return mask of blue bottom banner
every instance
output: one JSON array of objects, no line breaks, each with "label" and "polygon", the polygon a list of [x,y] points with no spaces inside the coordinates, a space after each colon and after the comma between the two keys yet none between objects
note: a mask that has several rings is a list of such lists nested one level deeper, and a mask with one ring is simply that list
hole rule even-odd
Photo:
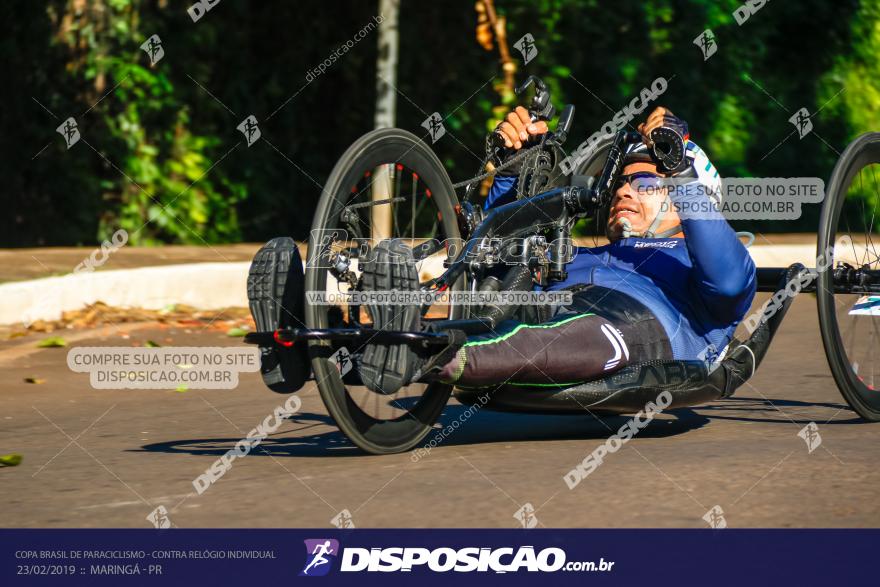
[{"label": "blue bottom banner", "polygon": [[537,580],[548,580],[549,584],[630,585],[637,581],[680,586],[694,584],[731,585],[796,584],[800,586],[866,582],[876,574],[874,554],[880,541],[880,530],[809,529],[805,530],[549,530],[327,530],[244,530],[94,530],[0,529],[3,585],[242,585],[272,581],[282,585],[319,583],[355,585],[438,584],[532,584]]}]

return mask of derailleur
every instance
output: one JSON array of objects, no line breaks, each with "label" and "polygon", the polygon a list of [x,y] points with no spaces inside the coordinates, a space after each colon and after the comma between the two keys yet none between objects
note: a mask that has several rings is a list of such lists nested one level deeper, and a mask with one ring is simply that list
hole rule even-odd
[{"label": "derailleur", "polygon": [[549,270],[552,264],[551,259],[551,251],[552,245],[548,243],[546,237],[541,235],[533,235],[517,239],[487,238],[478,243],[471,252],[470,269],[475,273],[480,273],[499,265],[518,265],[528,268],[532,275],[535,283],[546,287],[552,276]]},{"label": "derailleur", "polygon": [[330,264],[329,271],[339,282],[348,284],[351,290],[357,289],[358,277],[350,268],[352,257],[349,251],[342,250],[331,253],[329,259]]}]

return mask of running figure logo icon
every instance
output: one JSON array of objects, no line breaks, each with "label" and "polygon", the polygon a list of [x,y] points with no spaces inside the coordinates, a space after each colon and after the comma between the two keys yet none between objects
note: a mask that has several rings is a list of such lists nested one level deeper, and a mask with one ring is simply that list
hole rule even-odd
[{"label": "running figure logo icon", "polygon": [[339,542],[334,539],[307,539],[304,541],[307,553],[306,564],[299,576],[323,576],[328,574],[332,567],[332,563],[339,554]]},{"label": "running figure logo icon", "polygon": [[254,115],[250,115],[241,123],[236,128],[243,133],[246,139],[247,145],[249,147],[261,137],[261,132],[257,124],[257,120]]},{"label": "running figure logo icon", "polygon": [[817,425],[815,422],[811,422],[799,431],[798,436],[804,440],[808,449],[808,454],[810,454],[821,445],[822,439]]},{"label": "running figure logo icon", "polygon": [[139,47],[148,55],[151,65],[154,65],[164,57],[164,49],[162,46],[161,40],[158,35],[154,34]]},{"label": "running figure logo icon", "polygon": [[698,37],[694,39],[693,43],[699,47],[703,53],[704,61],[708,60],[717,50],[717,45],[714,34],[711,29],[705,29]]},{"label": "running figure logo icon", "polygon": [[812,131],[813,127],[809,112],[806,108],[802,108],[796,112],[789,120],[796,128],[800,138],[803,138]]},{"label": "running figure logo icon", "polygon": [[331,360],[335,362],[337,368],[342,376],[348,373],[352,368],[351,354],[346,347],[342,347],[331,356]]},{"label": "running figure logo icon", "polygon": [[330,523],[341,529],[351,529],[355,528],[351,512],[347,509],[343,509],[329,521]]},{"label": "running figure logo icon", "polygon": [[512,516],[519,521],[523,528],[528,529],[534,528],[539,523],[535,513],[536,511],[532,504],[527,502]]},{"label": "running figure logo icon", "polygon": [[709,526],[714,529],[722,529],[727,528],[727,524],[722,507],[719,505],[715,505],[701,518],[709,524]]},{"label": "running figure logo icon", "polygon": [[514,48],[520,51],[523,57],[523,65],[528,64],[538,53],[534,38],[530,33],[527,33],[514,44]]},{"label": "running figure logo icon", "polygon": [[146,519],[152,523],[155,528],[160,529],[166,529],[172,526],[167,510],[163,505],[160,505],[152,511],[146,518]]},{"label": "running figure logo icon", "polygon": [[69,149],[80,140],[80,133],[76,122],[73,117],[69,117],[55,130],[64,137],[65,142],[68,150]]},{"label": "running figure logo icon", "polygon": [[442,118],[438,112],[434,112],[420,125],[427,129],[432,139],[432,144],[441,138],[446,133]]}]

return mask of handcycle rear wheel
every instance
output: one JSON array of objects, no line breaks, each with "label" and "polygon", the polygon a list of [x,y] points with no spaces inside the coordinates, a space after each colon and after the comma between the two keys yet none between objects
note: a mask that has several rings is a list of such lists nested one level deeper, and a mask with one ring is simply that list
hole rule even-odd
[{"label": "handcycle rear wheel", "polygon": [[880,310],[880,295],[871,295],[870,288],[843,286],[839,283],[842,276],[853,271],[878,271],[880,262],[875,244],[875,231],[880,228],[880,222],[875,222],[876,209],[880,199],[880,133],[867,133],[854,140],[842,154],[835,167],[829,181],[820,219],[817,255],[828,268],[817,273],[817,302],[821,335],[825,351],[835,382],[846,401],[863,419],[880,422]]},{"label": "handcycle rear wheel", "polygon": [[[371,132],[358,139],[342,156],[330,174],[317,207],[311,231],[305,281],[306,292],[324,292],[327,288],[329,273],[326,259],[335,250],[350,250],[353,239],[363,239],[374,245],[382,238],[400,238],[409,240],[408,244],[456,242],[460,237],[456,214],[458,202],[450,179],[440,160],[418,137],[404,130],[389,128]],[[356,445],[369,453],[384,454],[406,451],[418,444],[429,432],[447,403],[453,386],[440,383],[412,384],[391,395],[373,392],[360,385],[345,384],[339,367],[330,358],[334,350],[326,340],[309,343],[313,370],[321,398],[340,430]],[[305,319],[308,328],[327,328],[330,324],[330,307],[306,302]],[[432,264],[435,274],[450,251],[438,244],[431,247],[432,253],[417,266],[421,280]],[[460,318],[462,308],[451,303],[440,318]],[[349,321],[360,321],[363,314],[356,308],[349,308]],[[377,200],[393,201],[389,204],[372,205]],[[348,350],[356,357],[362,347]],[[379,208],[385,208],[384,216],[374,214]],[[449,289],[459,290],[461,280]],[[346,211],[348,222],[343,222],[341,215]]]}]

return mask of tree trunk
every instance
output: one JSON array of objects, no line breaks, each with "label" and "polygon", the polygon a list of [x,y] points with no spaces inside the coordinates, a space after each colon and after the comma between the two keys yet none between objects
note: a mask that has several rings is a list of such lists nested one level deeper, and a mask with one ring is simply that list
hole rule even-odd
[{"label": "tree trunk", "polygon": [[[397,82],[396,75],[399,43],[398,20],[400,0],[379,0],[379,13],[382,19],[378,27],[378,52],[376,72],[376,107],[374,124],[375,128],[394,127],[396,120],[396,92]],[[371,239],[374,245],[379,241],[392,235],[392,212],[390,203],[371,207]],[[391,165],[374,170],[373,177],[372,201],[389,198],[392,183],[390,174],[397,171]]]}]

